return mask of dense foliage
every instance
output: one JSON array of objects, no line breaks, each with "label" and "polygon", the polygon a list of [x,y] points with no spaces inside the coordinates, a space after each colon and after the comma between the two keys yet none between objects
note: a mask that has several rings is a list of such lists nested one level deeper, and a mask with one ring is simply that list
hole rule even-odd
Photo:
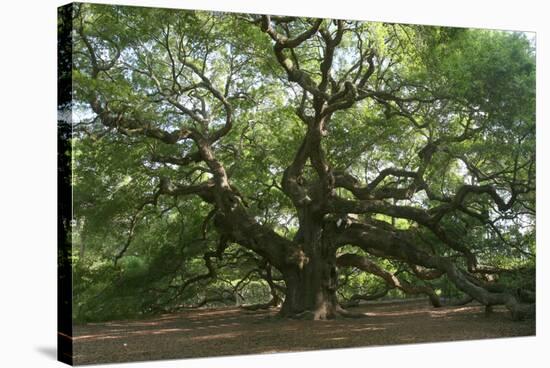
[{"label": "dense foliage", "polygon": [[125,318],[189,307],[233,304],[281,305],[286,314],[302,315],[312,309],[315,318],[329,318],[356,300],[426,294],[436,307],[443,298],[469,296],[486,305],[506,304],[516,316],[534,301],[535,233],[535,60],[533,45],[524,33],[487,30],[279,17],[81,4],[75,8],[73,68],[75,130],[73,140],[75,226],[73,236],[75,319],[86,320]]}]

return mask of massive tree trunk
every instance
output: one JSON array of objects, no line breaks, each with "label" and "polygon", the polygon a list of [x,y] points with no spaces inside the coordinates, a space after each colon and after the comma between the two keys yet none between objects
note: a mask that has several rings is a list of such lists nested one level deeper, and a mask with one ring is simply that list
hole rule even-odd
[{"label": "massive tree trunk", "polygon": [[290,266],[282,270],[283,275],[286,285],[286,296],[280,313],[282,316],[312,319],[330,319],[336,317],[340,308],[336,297],[337,279],[335,249],[329,241],[330,237],[326,237],[320,219],[316,219],[308,214],[303,214],[300,228],[295,239],[302,249],[297,249],[292,256],[292,262]]},{"label": "massive tree trunk", "polygon": [[309,254],[307,263],[302,268],[296,267],[287,270],[283,273],[286,286],[286,296],[280,314],[286,317],[301,317],[309,319],[329,319],[334,318],[338,315],[339,307],[336,296],[337,276],[335,267],[331,257],[326,257],[319,253]]}]

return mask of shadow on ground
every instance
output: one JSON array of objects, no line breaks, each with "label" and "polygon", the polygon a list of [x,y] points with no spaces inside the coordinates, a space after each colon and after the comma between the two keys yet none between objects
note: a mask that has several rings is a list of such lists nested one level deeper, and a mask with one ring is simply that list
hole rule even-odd
[{"label": "shadow on ground", "polygon": [[51,346],[45,347],[41,346],[43,347],[35,347],[35,350],[43,355],[48,358],[53,360],[57,360],[57,348]]}]

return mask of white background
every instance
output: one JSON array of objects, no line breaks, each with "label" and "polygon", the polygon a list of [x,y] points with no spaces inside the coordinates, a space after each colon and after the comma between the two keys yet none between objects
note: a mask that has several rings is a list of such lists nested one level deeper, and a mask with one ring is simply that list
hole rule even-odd
[{"label": "white background", "polygon": [[[55,0],[29,1],[8,0],[1,3],[0,15],[0,367],[55,367],[63,365],[55,360],[56,334],[56,7],[65,3]],[[548,285],[549,272],[542,267],[549,262],[546,242],[549,238],[549,207],[547,191],[549,138],[545,119],[549,114],[542,102],[548,100],[549,28],[545,23],[545,0],[503,1],[408,1],[338,0],[333,2],[308,0],[249,1],[245,0],[127,1],[111,3],[249,12],[444,25],[537,31],[537,159],[538,191],[537,242],[538,264],[537,270],[538,300],[537,337],[389,347],[323,351],[317,352],[125,364],[124,367],[273,367],[301,365],[322,367],[352,365],[359,367],[370,365],[421,367],[490,367],[547,366],[549,339],[548,289],[542,291],[541,286]]]}]

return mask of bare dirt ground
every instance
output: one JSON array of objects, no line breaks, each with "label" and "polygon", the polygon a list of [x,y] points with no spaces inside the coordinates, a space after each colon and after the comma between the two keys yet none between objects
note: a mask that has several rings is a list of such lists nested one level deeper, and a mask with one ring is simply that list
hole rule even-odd
[{"label": "bare dirt ground", "polygon": [[250,312],[239,308],[207,309],[192,310],[143,320],[99,323],[76,326],[74,333],[74,354],[75,364],[86,364],[216,356],[315,350],[322,349],[449,341],[535,335],[535,320],[514,322],[503,308],[495,308],[492,314],[486,316],[483,307],[474,304],[458,307],[433,308],[423,301],[383,302],[362,305],[351,310],[368,315],[364,318],[323,321],[290,320],[274,318],[275,310]]}]

